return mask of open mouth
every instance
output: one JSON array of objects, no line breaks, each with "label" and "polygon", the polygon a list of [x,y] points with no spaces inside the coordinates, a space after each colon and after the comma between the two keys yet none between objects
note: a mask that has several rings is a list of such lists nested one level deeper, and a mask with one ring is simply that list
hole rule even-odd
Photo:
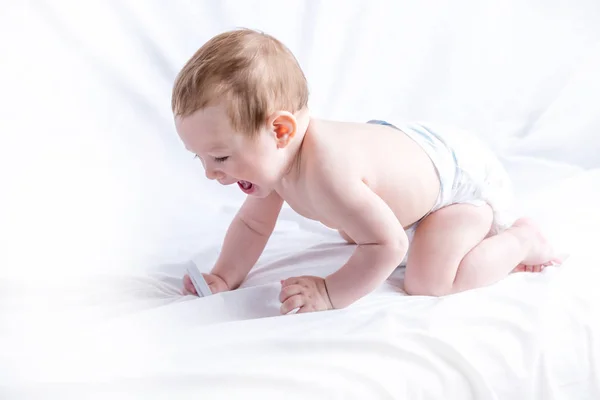
[{"label": "open mouth", "polygon": [[255,189],[255,187],[251,182],[245,181],[238,181],[237,183],[242,191],[247,194],[251,194]]}]

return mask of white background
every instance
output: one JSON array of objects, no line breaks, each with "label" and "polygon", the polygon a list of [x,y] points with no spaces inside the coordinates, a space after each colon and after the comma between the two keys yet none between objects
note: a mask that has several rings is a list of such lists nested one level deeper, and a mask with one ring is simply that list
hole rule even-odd
[{"label": "white background", "polygon": [[[363,121],[370,119],[407,120],[420,119],[450,123],[476,131],[504,155],[541,157],[587,168],[600,166],[600,143],[599,22],[600,4],[596,1],[426,1],[306,1],[175,1],[168,4],[158,1],[35,1],[2,3],[1,123],[2,131],[3,220],[9,268],[3,273],[30,274],[22,268],[35,268],[40,273],[115,266],[138,265],[177,253],[177,243],[209,222],[206,209],[218,210],[225,205],[236,206],[241,199],[237,191],[221,191],[203,180],[201,168],[185,153],[174,132],[170,108],[170,89],[177,70],[206,39],[223,30],[243,26],[264,30],[282,39],[297,55],[308,76],[311,93],[310,106],[318,117]],[[217,201],[216,193],[228,193]]]},{"label": "white background", "polygon": [[[585,191],[600,180],[585,180],[600,164],[600,2],[593,0],[284,1],[27,1],[5,0],[0,3],[0,297],[0,308],[9,318],[33,318],[88,297],[83,289],[70,295],[65,290],[100,274],[142,276],[160,265],[188,260],[207,248],[217,246],[242,196],[236,188],[222,188],[204,179],[201,165],[186,152],[175,134],[170,111],[170,89],[176,73],[197,48],[217,32],[242,26],[262,30],[279,38],[296,54],[310,82],[310,107],[317,117],[357,121],[385,118],[391,122],[417,119],[449,123],[475,131],[499,153],[513,177],[524,209],[539,213],[567,243],[587,248],[597,233],[592,217],[597,199]],[[54,324],[58,337],[70,329],[50,317],[32,322],[38,331],[28,331],[33,342],[48,324]],[[583,221],[575,230],[563,231],[575,214]],[[153,284],[134,286],[153,299]],[[256,285],[277,282],[274,276],[264,276]],[[554,185],[573,177],[559,194]],[[277,231],[283,234],[292,226],[283,221]],[[541,210],[549,200],[554,208]],[[173,273],[173,286],[180,275]]]}]

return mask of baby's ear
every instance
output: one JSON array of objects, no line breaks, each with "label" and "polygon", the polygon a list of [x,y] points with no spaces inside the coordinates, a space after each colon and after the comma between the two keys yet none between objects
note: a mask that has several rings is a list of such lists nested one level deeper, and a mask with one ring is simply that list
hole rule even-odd
[{"label": "baby's ear", "polygon": [[274,137],[276,140],[278,148],[283,148],[287,146],[292,138],[295,136],[297,127],[297,122],[294,115],[286,111],[280,111],[273,114],[269,121],[269,127],[272,132]]}]

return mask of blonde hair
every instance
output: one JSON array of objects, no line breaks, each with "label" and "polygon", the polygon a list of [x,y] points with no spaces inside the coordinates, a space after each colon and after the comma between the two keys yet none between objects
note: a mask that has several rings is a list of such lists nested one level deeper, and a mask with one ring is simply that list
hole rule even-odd
[{"label": "blonde hair", "polygon": [[199,110],[223,101],[226,106],[231,125],[237,131],[252,135],[257,133],[267,122],[268,116],[279,109],[294,113],[303,109],[308,103],[308,89],[305,76],[296,59],[288,48],[275,38],[267,34],[248,29],[239,29],[222,33],[212,38],[206,43],[190,58],[176,77],[172,94],[172,108],[174,115],[182,117],[188,116]]}]

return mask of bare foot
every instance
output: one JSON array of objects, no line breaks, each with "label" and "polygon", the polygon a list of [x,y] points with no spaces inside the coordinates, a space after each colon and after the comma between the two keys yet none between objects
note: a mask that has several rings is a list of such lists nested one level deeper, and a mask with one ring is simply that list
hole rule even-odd
[{"label": "bare foot", "polygon": [[552,266],[556,263],[552,262],[550,263],[543,264],[537,265],[530,265],[520,264],[512,270],[513,274],[515,272],[540,272],[545,268],[548,266]]},{"label": "bare foot", "polygon": [[555,253],[553,248],[541,232],[540,228],[531,220],[527,218],[519,218],[510,229],[515,235],[528,244],[529,249],[527,254],[521,262],[512,272],[540,272],[546,267],[562,261]]}]

